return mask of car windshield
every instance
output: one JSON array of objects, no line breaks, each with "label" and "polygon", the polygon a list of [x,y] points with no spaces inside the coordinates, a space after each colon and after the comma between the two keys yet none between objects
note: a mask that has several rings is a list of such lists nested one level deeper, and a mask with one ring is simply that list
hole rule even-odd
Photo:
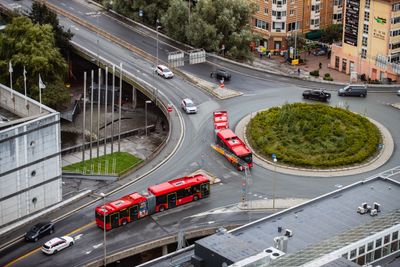
[{"label": "car windshield", "polygon": [[194,107],[194,104],[191,102],[187,102],[186,105],[188,107]]},{"label": "car windshield", "polygon": [[43,245],[43,248],[48,249],[50,249],[50,246],[46,245]]},{"label": "car windshield", "polygon": [[164,68],[163,71],[166,72],[171,72],[168,68]]}]

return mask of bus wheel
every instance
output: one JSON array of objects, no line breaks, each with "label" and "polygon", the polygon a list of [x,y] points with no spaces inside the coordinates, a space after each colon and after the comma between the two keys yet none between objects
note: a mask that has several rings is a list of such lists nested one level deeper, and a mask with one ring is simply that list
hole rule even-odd
[{"label": "bus wheel", "polygon": [[160,206],[159,211],[162,212],[165,210],[164,206]]},{"label": "bus wheel", "polygon": [[127,223],[127,221],[125,220],[124,221],[123,219],[122,224],[124,227]]},{"label": "bus wheel", "polygon": [[193,201],[197,201],[199,198],[196,194],[193,198]]}]

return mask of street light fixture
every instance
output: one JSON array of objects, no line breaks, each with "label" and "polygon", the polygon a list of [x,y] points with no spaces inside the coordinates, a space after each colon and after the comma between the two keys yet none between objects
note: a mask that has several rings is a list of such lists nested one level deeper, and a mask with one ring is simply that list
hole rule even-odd
[{"label": "street light fixture", "polygon": [[107,262],[106,257],[107,254],[106,249],[106,207],[105,209],[106,201],[106,194],[102,193],[100,193],[100,196],[103,197],[103,203],[104,201],[103,208],[104,206],[103,213],[103,240],[104,256],[103,254],[104,260],[104,266],[106,267]]},{"label": "street light fixture", "polygon": [[159,44],[158,37],[158,30],[162,27],[160,26],[159,25],[160,22],[158,18],[156,21],[156,28],[157,36],[156,40],[157,38],[156,42],[157,40],[156,57],[156,67],[158,64],[158,48]]},{"label": "street light fixture", "polygon": [[149,100],[146,100],[145,103],[145,134],[147,137],[147,104],[151,104],[153,102]]}]

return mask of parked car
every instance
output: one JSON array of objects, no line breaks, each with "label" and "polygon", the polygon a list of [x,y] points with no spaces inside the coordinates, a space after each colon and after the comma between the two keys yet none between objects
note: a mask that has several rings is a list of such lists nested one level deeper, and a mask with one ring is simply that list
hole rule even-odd
[{"label": "parked car", "polygon": [[305,90],[303,93],[303,98],[305,99],[309,99],[321,101],[327,102],[331,97],[331,94],[326,92],[323,90]]},{"label": "parked car", "polygon": [[61,250],[71,246],[74,244],[74,240],[72,237],[68,236],[64,236],[59,238],[57,237],[50,240],[43,245],[41,249],[43,253],[44,253],[48,255],[54,254]]},{"label": "parked car", "polygon": [[400,90],[398,90],[397,93],[398,96],[400,96]]},{"label": "parked car", "polygon": [[169,79],[167,78],[172,78],[174,75],[172,71],[167,67],[164,65],[157,65],[156,71],[158,75],[159,75],[163,77]]},{"label": "parked car", "polygon": [[191,99],[185,98],[187,99],[183,99],[181,103],[181,108],[188,114],[193,113],[197,113],[197,107],[196,107]]},{"label": "parked car", "polygon": [[50,222],[42,222],[33,226],[25,235],[25,240],[29,241],[33,241],[35,242],[39,240],[43,236],[52,234],[54,231],[54,224]]},{"label": "parked car", "polygon": [[318,56],[326,55],[327,54],[327,50],[323,48],[319,48],[315,49],[312,53],[313,55]]},{"label": "parked car", "polygon": [[218,71],[213,72],[212,71],[210,75],[211,77],[215,77],[219,80],[223,80],[222,79],[226,80],[230,80],[231,76],[232,75],[228,72],[224,70],[220,69],[216,70]]},{"label": "parked car", "polygon": [[338,94],[340,96],[355,96],[366,97],[367,95],[367,89],[365,85],[361,85],[351,84],[343,88],[339,89]]}]

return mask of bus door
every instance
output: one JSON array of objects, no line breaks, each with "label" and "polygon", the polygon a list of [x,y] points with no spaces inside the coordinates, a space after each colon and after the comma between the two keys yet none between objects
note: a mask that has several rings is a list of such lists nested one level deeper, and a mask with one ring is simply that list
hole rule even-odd
[{"label": "bus door", "polygon": [[174,208],[176,205],[176,192],[172,193],[171,193],[167,195],[168,206],[168,210],[170,208]]},{"label": "bus door", "polygon": [[114,213],[110,215],[111,219],[111,228],[114,228],[119,227],[119,213]]},{"label": "bus door", "polygon": [[131,207],[130,207],[129,211],[130,221],[133,221],[138,219],[138,207],[139,206],[135,205]]},{"label": "bus door", "polygon": [[208,183],[205,183],[201,184],[201,188],[200,186],[201,191],[200,191],[203,198],[206,197],[208,197],[210,192],[210,184]]}]

